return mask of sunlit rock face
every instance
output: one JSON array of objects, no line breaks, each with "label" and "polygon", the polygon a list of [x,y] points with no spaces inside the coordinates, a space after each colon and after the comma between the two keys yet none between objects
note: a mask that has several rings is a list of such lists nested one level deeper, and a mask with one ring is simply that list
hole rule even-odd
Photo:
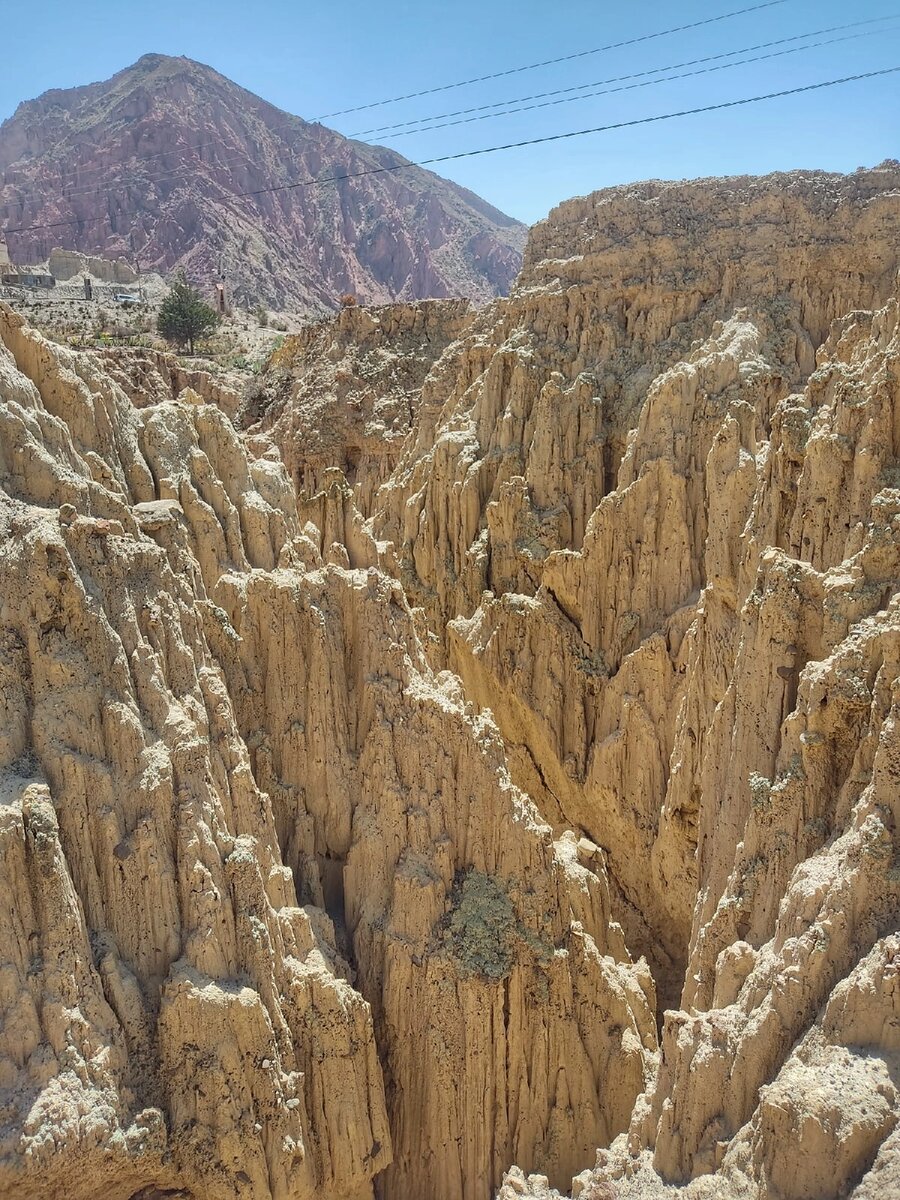
[{"label": "sunlit rock face", "polygon": [[403,589],[372,561],[351,565],[310,521],[301,529],[295,495],[280,460],[249,457],[224,412],[188,386],[174,397],[147,373],[154,401],[137,407],[96,356],[55,348],[7,309],[0,310],[0,487],[2,491],[2,850],[8,919],[0,948],[3,975],[0,1038],[4,1115],[0,1186],[8,1197],[130,1197],[148,1188],[203,1197],[370,1197],[376,1176],[387,1195],[487,1196],[513,1161],[547,1164],[561,1183],[627,1124],[633,1102],[648,1082],[656,1037],[650,972],[631,960],[611,913],[606,878],[569,836],[558,839],[510,778],[497,726],[467,703],[458,679],[428,666]]},{"label": "sunlit rock face", "polygon": [[514,1197],[879,1200],[900,1190],[900,875],[897,834],[900,787],[900,167],[841,176],[810,174],[622,188],[566,203],[534,230],[516,290],[479,313],[453,302],[348,311],[288,342],[243,399],[157,359],[61,350],[0,308],[0,881],[9,917],[0,936],[0,1191],[14,1200],[193,1198],[510,1200]]},{"label": "sunlit rock face", "polygon": [[[853,500],[853,513],[829,517],[818,476],[825,475],[835,512],[845,504],[848,466],[838,468],[832,442],[812,429],[825,415],[821,374],[834,354],[846,354],[864,321],[847,313],[882,307],[897,288],[900,168],[889,165],[847,177],[815,173],[623,187],[566,202],[532,232],[522,275],[511,297],[484,311],[426,379],[416,425],[397,468],[376,497],[372,530],[392,547],[392,569],[427,616],[435,661],[454,667],[479,705],[491,709],[507,744],[513,775],[553,825],[583,829],[606,851],[626,940],[651,960],[664,1004],[678,1001],[692,939],[691,926],[707,869],[700,795],[709,731],[737,659],[743,602],[753,590],[764,551],[779,548],[825,571],[857,547],[838,538],[867,520],[868,491]],[[759,701],[777,728],[793,706],[796,683],[777,675]],[[774,665],[798,676],[803,664],[799,649]],[[889,473],[892,450],[879,446],[876,459]],[[826,559],[816,550],[828,528]]]},{"label": "sunlit rock face", "polygon": [[424,381],[445,350],[462,336],[476,312],[465,300],[428,300],[417,303],[344,308],[337,317],[325,319],[285,338],[283,344],[272,354],[258,380],[248,386],[237,419],[254,454],[264,455],[272,443],[291,476],[301,505],[328,489],[340,472],[352,489],[353,506],[368,517],[377,490],[396,466],[420,405]]},{"label": "sunlit rock face", "polygon": [[[898,1000],[892,935],[900,923],[896,845],[898,538],[900,534],[897,280],[900,167],[889,164],[847,177],[810,174],[620,188],[564,204],[532,232],[522,276],[511,297],[483,313],[426,379],[416,427],[397,468],[376,497],[372,527],[430,632],[432,658],[460,674],[468,695],[500,725],[512,776],[554,828],[582,831],[603,850],[614,910],[631,952],[647,955],[664,1016],[658,1076],[636,1107],[630,1131],[575,1188],[639,1197],[676,1184],[699,1196],[842,1196],[862,1178],[860,1196],[897,1185],[894,1140]],[[856,975],[892,1016],[873,1033],[845,1032],[827,1015]]]}]

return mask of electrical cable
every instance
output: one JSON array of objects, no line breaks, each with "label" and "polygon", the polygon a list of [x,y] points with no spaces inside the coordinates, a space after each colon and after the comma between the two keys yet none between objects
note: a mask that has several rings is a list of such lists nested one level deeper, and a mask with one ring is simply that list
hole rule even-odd
[{"label": "electrical cable", "polygon": [[674,34],[691,30],[740,16],[788,3],[793,0],[765,0],[765,2],[689,23],[590,49],[439,86],[387,99],[367,103],[325,114],[313,120],[320,121],[331,118],[454,89],[579,59],[615,49],[627,47]]},{"label": "electrical cable", "polygon": [[[609,94],[646,87],[760,61],[888,32],[896,32],[898,27],[879,29],[792,47],[788,49],[673,75],[650,79],[643,77],[701,63],[716,62],[720,59],[753,50],[782,45],[824,33],[856,28],[882,21],[896,19],[900,12],[879,17],[827,28],[703,58],[624,76],[522,98],[522,100],[541,99],[545,96],[559,96],[565,92],[581,91],[588,88],[630,79],[640,79],[644,81],[574,96],[570,95],[544,103],[527,105],[438,124],[424,124],[428,120],[437,121],[438,117],[418,119],[419,128],[403,130],[392,135],[397,137],[455,126]],[[63,186],[63,198],[67,200],[104,191],[113,188],[120,189],[131,184],[145,186],[181,178],[184,172],[197,170],[194,162],[185,162],[178,167],[157,176],[136,176],[113,179],[84,187]],[[253,162],[251,155],[245,151],[238,151],[225,157],[214,166],[223,167],[240,160]],[[26,196],[42,194],[34,190],[2,202],[5,207],[23,203]],[[481,108],[498,107],[503,104],[519,104],[518,100],[508,100]],[[203,148],[202,144],[188,149],[195,153]],[[217,146],[220,142],[210,142],[205,145]],[[380,130],[369,130],[362,133],[376,133]],[[443,115],[450,117],[461,114],[448,113]],[[475,112],[480,110],[471,109],[460,112]],[[139,160],[142,165],[149,157]],[[400,131],[401,125],[384,129],[396,128]]]},{"label": "electrical cable", "polygon": [[[523,72],[558,63],[565,62],[613,49],[621,48],[722,21],[734,17],[791,2],[793,0],[768,0],[762,3],[698,21],[596,48],[588,51],[581,51],[554,59],[510,69],[484,76],[414,93],[388,100],[376,101],[312,119],[310,123],[317,123],[329,117],[360,111],[400,101]],[[162,151],[142,157],[141,161],[147,161],[155,157],[162,157],[170,151]],[[192,149],[197,150],[220,144],[218,140],[200,144]],[[102,169],[87,167],[83,170]]]},{"label": "electrical cable", "polygon": [[391,135],[391,139],[429,132],[470,123],[478,122],[597,97],[693,77],[792,54],[800,53],[807,50],[896,31],[897,27],[889,30],[882,29],[847,35],[800,46],[796,46],[759,55],[653,79],[585,93],[584,95],[569,96],[511,108],[500,112],[486,113],[397,132]]},{"label": "electrical cable", "polygon": [[649,76],[715,61],[740,54],[750,53],[830,33],[838,32],[897,18],[900,13],[893,13],[859,21],[805,32],[771,41],[722,52],[700,58],[604,79],[467,108],[408,120],[391,125],[372,128],[344,135],[353,138],[361,138],[369,135],[386,133],[416,125],[508,106],[562,95]]},{"label": "electrical cable", "polygon": [[[229,199],[251,198],[306,187],[346,181],[362,177],[395,172],[404,169],[429,167],[438,164],[541,144],[546,144],[580,137],[729,109],[769,100],[802,94],[900,72],[900,65],[883,68],[754,96],[660,114],[611,123],[604,125],[437,156],[415,162],[404,160],[345,174],[308,179],[232,194]],[[104,219],[102,214],[92,217],[7,229],[6,234],[27,233],[88,223]]]}]

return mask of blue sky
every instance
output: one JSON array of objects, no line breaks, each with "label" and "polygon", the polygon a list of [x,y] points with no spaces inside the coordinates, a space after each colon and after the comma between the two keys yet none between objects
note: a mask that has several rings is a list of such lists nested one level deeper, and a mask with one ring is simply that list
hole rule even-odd
[{"label": "blue sky", "polygon": [[[381,4],[353,0],[320,4],[281,0],[158,0],[143,6],[123,0],[39,0],[30,4],[3,4],[0,16],[0,119],[47,88],[72,86],[106,78],[147,52],[182,54],[206,63],[280,107],[310,119],[347,107],[631,38],[743,7],[754,0],[622,3],[476,0]],[[739,108],[468,159],[438,169],[521,220],[535,221],[561,200],[599,187],[651,177],[679,178],[805,167],[849,170],[900,155],[900,74]],[[367,136],[419,159],[729,100],[900,64],[900,16],[876,35],[702,75],[489,120],[401,137]],[[347,134],[434,114],[658,68],[815,30],[900,11],[900,0],[875,0],[847,6],[846,0],[788,0],[780,5],[694,30],[471,86],[326,121]]]}]

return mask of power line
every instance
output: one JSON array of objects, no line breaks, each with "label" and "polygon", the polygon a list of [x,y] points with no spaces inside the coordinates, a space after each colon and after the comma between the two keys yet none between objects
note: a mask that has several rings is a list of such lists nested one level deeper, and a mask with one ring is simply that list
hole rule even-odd
[{"label": "power line", "polygon": [[[896,32],[897,28],[880,29],[811,43],[772,53],[726,63],[718,60],[753,50],[779,46],[827,33],[856,28],[896,18],[900,12],[795,35],[789,37],[632,74],[520,98],[524,101],[541,100],[548,96],[562,98],[486,114],[483,109],[497,108],[504,104],[519,104],[516,99],[442,115],[452,117],[473,112],[481,115],[435,124],[425,124],[440,119],[440,115],[406,122],[399,125],[364,131],[352,137],[398,129],[395,138],[517,113],[664,83],[860,38]],[[157,176],[132,175],[103,181],[91,186],[79,188],[63,187],[63,198],[69,200],[85,195],[98,194],[107,189],[122,189],[132,184],[141,186],[181,179],[185,173],[196,169],[194,162],[183,162],[180,166]],[[242,160],[252,164],[254,160],[247,151],[237,151],[224,157],[214,166],[223,167]],[[573,96],[565,94],[605,84],[637,79],[641,82]],[[646,76],[711,62],[718,65],[688,72],[651,79]],[[7,209],[14,204],[24,204],[24,197],[20,194],[2,203]],[[219,146],[219,141],[188,147],[195,154],[206,146]],[[414,129],[403,129],[403,125],[415,124],[420,126]],[[34,189],[25,196],[41,194]],[[147,156],[140,164],[156,156]]]},{"label": "power line", "polygon": [[[900,72],[900,64],[889,67],[749,97],[593,127],[433,157],[416,162],[402,161],[338,175],[296,181],[233,194],[228,199],[250,198],[311,186],[341,182],[367,176],[389,173],[411,168],[421,168],[443,163],[505,151],[670,120],[743,106],[763,101],[791,96]],[[25,233],[80,224],[103,219],[102,214],[92,218],[82,218],[33,226],[6,229],[7,234]]]},{"label": "power line", "polygon": [[[459,83],[445,84],[440,88],[432,88],[425,91],[410,92],[409,96],[398,96],[391,100],[379,100],[353,108],[345,108],[336,113],[330,113],[312,118],[312,122],[323,121],[330,116],[342,116],[347,113],[358,113],[367,108],[378,108],[384,104],[393,104],[401,100],[408,100],[420,96],[427,96],[437,91],[446,91],[476,83],[483,83],[488,79],[497,79],[526,71],[533,71],[540,67],[583,58],[591,54],[599,54],[607,50],[618,49],[627,46],[635,46],[639,42],[644,42],[696,28],[701,25],[710,25],[732,17],[739,17],[746,13],[755,12],[761,8],[770,8],[783,4],[788,4],[792,0],[768,0],[764,3],[730,12],[722,13],[717,17],[710,17],[685,25],[678,25],[671,29],[666,29],[622,42],[615,42],[589,50],[582,50],[574,54],[567,54],[557,59],[548,59],[544,62],[534,62],[528,66],[514,67],[507,71],[501,71],[474,79],[464,79]],[[165,157],[171,151],[161,150],[151,155],[145,155],[138,161],[147,162],[153,158]],[[203,142],[189,148],[195,151],[204,149],[208,146],[218,145],[218,139],[213,142]],[[98,163],[96,167],[85,166],[84,170],[103,170]],[[662,66],[659,70],[668,70]],[[359,134],[350,134],[351,138]],[[527,95],[526,100],[533,98]]]},{"label": "power line", "polygon": [[[542,62],[511,69],[485,76],[415,93],[389,100],[379,101],[319,117],[312,120],[321,121],[330,116],[336,116],[372,108],[402,100],[444,91],[463,86],[509,75],[523,72],[547,65],[564,62],[614,49],[621,48],[703,26],[715,23],[738,16],[786,3],[792,0],[767,0],[767,2],[701,20],[616,43]],[[187,148],[197,153],[203,149],[221,144],[218,139]],[[166,150],[143,156],[138,161],[142,163],[158,157],[163,157],[172,151]],[[93,166],[88,165],[81,169],[82,174],[104,169],[100,164]],[[443,119],[444,115],[455,116],[461,114],[453,113],[426,118],[420,120],[429,120]],[[815,31],[808,35],[797,35],[798,37],[809,36],[817,36],[819,32],[828,32],[832,30]],[[70,194],[89,194],[92,188]],[[72,181],[76,187],[80,184],[81,180],[77,179]],[[744,53],[743,49],[729,53]],[[25,194],[30,195],[35,194],[33,189]],[[659,71],[677,68],[664,67]],[[79,168],[70,168],[70,172],[75,172]],[[535,98],[529,96],[521,99],[528,100]],[[65,172],[61,172],[60,177],[63,181]],[[372,130],[367,132],[381,132],[384,130]],[[61,187],[71,186],[61,182]],[[589,84],[581,86],[588,87],[596,85]],[[519,103],[519,99],[508,103]],[[414,122],[404,122],[405,126]],[[751,47],[747,49],[754,49],[762,47]],[[498,105],[507,103],[498,101]],[[616,82],[616,80],[600,82]],[[363,135],[348,135],[354,137]]]},{"label": "power line", "polygon": [[[797,34],[792,36],[661,67],[517,98],[402,122],[395,125],[374,128],[343,136],[354,138],[400,130],[394,137],[444,128],[496,116],[503,116],[550,105],[536,104],[523,108],[513,108],[500,112],[487,114],[486,110],[578,92],[608,84],[637,79],[700,64],[711,62],[760,49],[783,45],[824,34],[895,19],[900,13],[892,13],[877,17]],[[124,188],[131,182],[143,186],[181,178],[184,172],[195,170],[194,163],[186,161],[158,176],[139,176],[135,173],[148,161],[178,152],[171,149],[136,158],[131,176],[107,179],[82,187],[78,178],[67,184],[61,177],[60,187],[66,200],[85,195],[99,193],[109,188]],[[13,205],[24,205],[29,198],[41,195],[43,190],[34,185],[29,188],[17,188],[15,184],[6,184],[7,187],[16,189],[17,194],[2,202],[7,209]],[[246,151],[236,151],[212,165],[223,167],[240,160],[254,163],[252,155]],[[695,71],[686,74],[653,79],[633,87],[649,86],[707,72]],[[198,154],[204,149],[221,146],[221,138],[183,148],[187,152]],[[784,53],[797,52],[852,39],[848,38],[837,38],[804,46]],[[602,91],[588,92],[582,96],[571,96],[572,101],[632,89],[623,87]],[[474,117],[469,121],[450,121],[440,124],[430,124],[451,117],[463,116],[470,113],[486,113],[483,117]],[[718,70],[777,56],[764,55],[759,58],[752,58],[710,69]],[[68,168],[72,174],[104,170],[103,165]],[[731,13],[711,20],[722,20]],[[407,129],[412,125],[417,125],[416,129]],[[872,34],[861,34],[856,36],[872,36]],[[567,102],[559,99],[556,103]],[[891,29],[884,32],[895,32]]]},{"label": "power line", "polygon": [[[403,122],[396,125],[367,130],[345,136],[354,138],[400,130],[392,136],[404,136],[514,113],[551,105],[538,104],[488,114],[485,110],[565,95],[566,99],[554,100],[556,104],[657,84],[706,72],[694,71],[685,74],[646,80],[646,82],[573,96],[567,94],[614,83],[647,77],[732,57],[736,55],[783,45],[828,33],[842,31],[894,19],[900,12],[883,16],[807,32],[768,42],[626,75],[457,111]],[[107,189],[127,187],[130,181],[140,186],[180,179],[184,173],[195,169],[195,163],[188,161],[154,176],[137,175],[138,170],[147,162],[174,152],[167,150],[137,159],[130,175],[110,178],[80,187],[80,180],[61,184],[64,199],[70,200],[80,196],[99,193]],[[34,186],[29,189],[16,189],[18,194],[3,202],[5,208],[24,204],[27,198],[42,195],[42,190]],[[223,167],[242,160],[253,164],[253,156],[248,151],[237,151],[224,157],[212,166]],[[185,147],[186,152],[197,154],[207,148],[220,146],[220,139]],[[782,53],[798,52],[850,39],[837,38],[800,47]],[[708,70],[721,70],[775,56],[763,55],[758,59],[752,58],[722,65]],[[447,118],[462,117],[469,113],[485,114],[467,120],[451,121],[441,124],[430,124]],[[98,165],[85,171],[105,169]],[[418,125],[416,129],[406,129],[411,125]],[[873,36],[869,33],[854,36]]]},{"label": "power line", "polygon": [[[69,184],[61,181],[60,188],[64,200],[101,191],[108,187],[118,186],[126,181],[120,178],[100,180],[97,184],[80,187],[78,179]],[[158,182],[179,177],[184,170],[192,169],[196,164],[189,161],[183,161],[178,167],[166,168],[163,175],[146,177],[133,174],[129,178],[140,184]],[[3,202],[7,205],[14,203],[23,203],[26,198],[43,195],[43,189],[35,185],[29,188],[19,188],[13,183],[0,184],[0,190],[6,187],[18,189],[19,195]],[[226,155],[219,164],[204,164],[209,166],[226,165],[242,158],[251,162],[255,161],[250,151],[236,151],[232,154]],[[221,146],[221,139],[184,148],[191,153],[196,153],[211,146]],[[153,158],[161,155],[147,156],[136,160],[132,172]],[[107,169],[99,164],[95,167],[86,167],[85,171]],[[174,154],[178,151],[170,150],[159,154]],[[288,147],[289,152],[293,152],[292,148]]]},{"label": "power line", "polygon": [[735,17],[792,2],[792,0],[765,0],[765,2],[652,33],[582,51],[455,82],[391,98],[368,103],[325,114],[313,120],[320,121],[331,118],[454,89],[579,59],[611,50],[639,44],[673,34],[687,31]]},{"label": "power line", "polygon": [[352,138],[359,138],[374,134],[382,134],[416,125],[481,112],[495,108],[558,96],[588,89],[650,76],[716,61],[739,54],[750,53],[830,33],[837,32],[896,18],[900,13],[893,13],[878,17],[801,33],[791,36],[678,63],[590,82],[462,109],[409,120],[386,126],[376,127],[346,135]]},{"label": "power line", "polygon": [[[108,179],[93,185],[81,188],[62,185],[62,198],[67,201],[80,196],[96,194],[114,188],[119,188],[134,184],[142,186],[181,178],[185,171],[196,170],[197,164],[192,161],[183,161],[180,165],[159,176],[144,176],[133,173],[129,176]],[[219,163],[203,164],[210,166],[227,166],[242,159],[254,164],[252,154],[247,151],[237,151],[223,157]],[[16,203],[22,204],[26,199],[36,195],[40,197],[44,192],[35,188],[25,194],[3,201],[4,206]],[[221,145],[219,141],[210,145]],[[190,148],[197,151],[198,146]]]},{"label": "power line", "polygon": [[405,167],[423,167],[461,159],[647,124],[736,107],[771,99],[784,97],[890,74],[900,71],[900,65],[890,67],[769,93],[673,112],[638,118],[585,129],[572,131],[429,158],[415,163],[407,162],[382,166],[344,175],[308,180],[261,189],[240,194],[250,196],[354,178],[362,176],[399,170]]},{"label": "power line", "polygon": [[485,113],[396,132],[390,136],[395,138],[434,131],[464,124],[494,119],[523,112],[575,102],[634,89],[638,89],[724,70],[851,40],[868,37],[897,30],[872,30],[789,48],[680,73],[585,93],[584,95],[566,96],[511,108],[499,112]]},{"label": "power line", "polygon": [[[473,122],[511,115],[536,108],[552,106],[638,88],[650,86],[705,73],[709,71],[722,70],[774,57],[779,54],[794,53],[849,39],[845,38],[836,38],[782,51],[722,64],[704,69],[643,81],[601,91],[588,92],[584,95],[568,96],[543,103],[512,108],[502,112],[483,113],[479,115],[437,124],[424,124],[425,119],[420,119],[421,127],[394,133],[393,137],[406,136]],[[67,200],[86,195],[98,194],[109,189],[120,189],[132,184],[143,186],[182,178],[184,173],[195,169],[195,163],[185,162],[171,171],[157,176],[133,175],[106,180],[94,185],[78,188],[64,187],[63,196]],[[225,157],[215,166],[225,166],[240,160],[252,161],[247,151],[238,151]],[[23,202],[21,196],[4,204]],[[849,35],[853,37],[872,36],[872,31],[865,34]],[[656,73],[674,68],[659,68]]]},{"label": "power line", "polygon": [[[67,183],[65,179],[65,174],[82,175],[105,170],[105,164],[98,164],[76,165],[66,168],[61,168],[59,172],[59,184],[62,189],[80,185],[82,180],[76,177]],[[134,156],[135,162],[144,163],[179,152],[179,147],[174,147],[165,150],[138,157]],[[210,147],[221,145],[221,137],[207,142],[202,142],[193,146],[187,145],[183,149],[187,151],[197,152]],[[4,186],[16,187],[14,183],[8,183]],[[62,144],[59,140],[57,147]]]},{"label": "power line", "polygon": [[[60,186],[64,189],[80,185],[81,179],[73,179],[68,185],[64,179],[65,174],[72,174],[79,173],[84,174],[106,169],[103,164],[89,164],[82,167],[75,166],[59,171]],[[179,152],[178,146],[135,158],[135,162],[141,164]],[[221,137],[182,148],[187,151],[198,152],[211,147],[221,146]],[[312,123],[298,117],[303,124]],[[15,184],[8,183],[4,186],[16,187]],[[301,135],[302,131],[297,129],[297,137]],[[57,142],[58,147],[62,142]]]}]

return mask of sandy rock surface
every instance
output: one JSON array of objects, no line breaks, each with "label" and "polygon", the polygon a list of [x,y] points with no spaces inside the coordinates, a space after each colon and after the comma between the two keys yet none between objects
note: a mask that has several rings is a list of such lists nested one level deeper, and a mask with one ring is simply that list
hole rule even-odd
[{"label": "sandy rock surface", "polygon": [[864,172],[639,185],[568,202],[534,230],[517,289],[478,314],[451,303],[350,310],[285,342],[258,394],[240,396],[159,356],[62,350],[0,308],[0,882],[10,916],[0,936],[0,1191],[14,1200],[113,1197],[489,1200],[569,1195],[587,1200],[884,1200],[900,1192],[900,166]]},{"label": "sandy rock surface", "polygon": [[606,879],[553,834],[509,777],[497,727],[468,707],[457,679],[428,667],[403,591],[373,563],[327,565],[318,527],[300,524],[295,498],[281,461],[249,459],[228,417],[189,387],[136,406],[107,370],[106,357],[60,350],[0,309],[0,486],[2,490],[2,850],[7,891],[0,1038],[4,1115],[0,1185],[8,1197],[131,1196],[150,1186],[202,1197],[365,1196],[380,1171],[396,1194],[486,1195],[512,1161],[549,1160],[562,1180],[627,1124],[633,1100],[646,1085],[656,1038],[649,971],[631,960],[611,916]]},{"label": "sandy rock surface", "polygon": [[353,488],[355,506],[368,517],[376,490],[396,466],[405,441],[415,421],[426,377],[446,349],[458,340],[474,316],[466,301],[448,300],[379,307],[351,307],[288,338],[270,358],[259,382],[246,387],[237,422],[248,434],[254,448],[275,444],[302,501],[323,490],[333,469],[339,469]]}]

